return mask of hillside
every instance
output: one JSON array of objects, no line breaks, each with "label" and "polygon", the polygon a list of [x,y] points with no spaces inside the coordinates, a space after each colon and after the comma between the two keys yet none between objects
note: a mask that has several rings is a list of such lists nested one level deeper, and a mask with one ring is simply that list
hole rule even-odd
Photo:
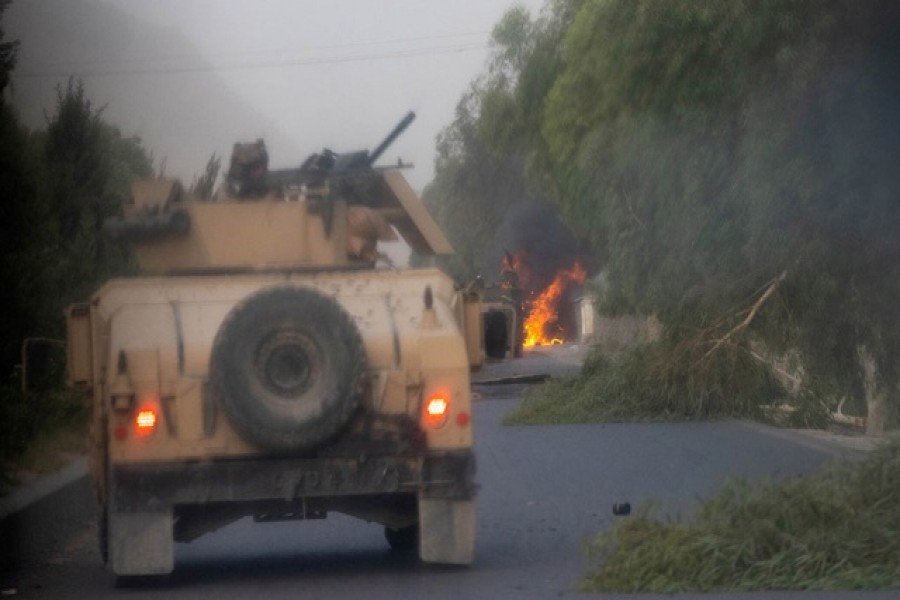
[{"label": "hillside", "polygon": [[[7,11],[4,24],[9,38],[21,40],[17,66],[13,74],[12,99],[25,123],[33,127],[43,126],[47,112],[55,105],[57,87],[73,76],[82,78],[88,96],[96,106],[105,106],[104,117],[121,128],[125,134],[138,136],[153,153],[157,164],[165,160],[166,172],[189,181],[202,170],[210,154],[215,151],[226,158],[234,141],[265,138],[274,157],[291,157],[272,161],[279,164],[301,159],[300,150],[277,126],[247,104],[209,67],[209,61],[178,30],[161,28],[96,0],[17,0]],[[148,72],[177,66],[190,68],[182,72]]]}]

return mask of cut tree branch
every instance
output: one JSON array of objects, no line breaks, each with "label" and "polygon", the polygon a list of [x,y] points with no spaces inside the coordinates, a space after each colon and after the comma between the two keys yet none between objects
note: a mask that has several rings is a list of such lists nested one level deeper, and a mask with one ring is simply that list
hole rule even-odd
[{"label": "cut tree branch", "polygon": [[712,348],[704,355],[703,360],[707,359],[723,344],[735,335],[744,330],[751,324],[756,315],[763,305],[774,293],[787,276],[787,271],[783,271],[780,275],[770,282],[763,293],[750,309],[745,319],[720,338],[714,343]]}]

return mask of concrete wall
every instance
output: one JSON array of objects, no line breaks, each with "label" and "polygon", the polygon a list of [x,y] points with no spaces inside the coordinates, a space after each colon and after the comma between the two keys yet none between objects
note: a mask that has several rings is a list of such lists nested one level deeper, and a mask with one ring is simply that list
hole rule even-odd
[{"label": "concrete wall", "polygon": [[576,312],[578,316],[579,340],[583,343],[590,343],[598,345],[612,351],[657,340],[661,336],[662,328],[661,324],[655,316],[627,315],[612,317],[602,316],[597,313],[591,298],[584,297],[577,300],[578,308]]}]

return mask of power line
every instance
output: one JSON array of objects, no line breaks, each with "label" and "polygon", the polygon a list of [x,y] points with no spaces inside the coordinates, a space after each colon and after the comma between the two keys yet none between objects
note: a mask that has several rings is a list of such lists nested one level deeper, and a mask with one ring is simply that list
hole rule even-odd
[{"label": "power line", "polygon": [[15,78],[52,78],[76,76],[85,78],[122,75],[192,73],[222,71],[248,71],[281,68],[369,61],[460,53],[488,48],[487,44],[476,44],[470,43],[448,46],[401,50],[381,53],[288,60],[284,61],[252,64],[206,65],[175,67],[151,67],[127,69],[83,70],[78,69],[50,71],[38,71],[14,73]]},{"label": "power line", "polygon": [[[322,45],[318,46],[280,47],[265,49],[247,50],[235,52],[220,52],[215,54],[216,58],[235,58],[255,56],[266,56],[300,51],[307,52],[317,52],[325,50],[336,50],[348,48],[361,48],[413,42],[432,41],[444,39],[477,37],[482,39],[490,32],[480,32],[459,33],[423,36]],[[119,64],[149,63],[196,58],[202,54],[198,51],[191,53],[163,54],[152,56],[136,56],[128,58],[118,57],[84,61],[78,63],[83,67],[89,67],[98,65]],[[47,67],[62,68],[69,63],[49,63]],[[458,43],[474,43],[476,42],[462,42]]]},{"label": "power line", "polygon": [[[113,59],[83,63],[77,67],[15,72],[14,77],[27,79],[67,77],[74,75],[81,77],[103,77],[121,75],[165,74],[176,73],[197,73],[217,71],[252,71],[257,70],[381,60],[450,54],[486,49],[488,44],[467,42],[452,45],[396,50],[376,53],[283,60],[283,61],[217,65],[209,64],[190,66],[156,66],[91,69],[90,65],[109,63],[138,63],[171,59],[178,56],[156,58],[152,57],[129,59]],[[362,47],[412,41],[432,40],[436,38],[449,38],[470,36],[475,34],[446,34],[448,35],[400,39],[375,42],[364,42],[323,46],[312,48],[314,50]],[[226,56],[248,56],[273,53],[279,50],[267,51],[230,53]]]}]

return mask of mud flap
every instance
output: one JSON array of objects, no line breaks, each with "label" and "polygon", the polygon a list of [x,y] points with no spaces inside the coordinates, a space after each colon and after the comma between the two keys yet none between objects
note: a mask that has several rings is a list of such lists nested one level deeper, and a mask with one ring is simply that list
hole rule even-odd
[{"label": "mud flap", "polygon": [[419,497],[420,557],[423,562],[449,564],[467,565],[473,562],[475,530],[475,509],[473,500],[432,499]]},{"label": "mud flap", "polygon": [[109,513],[109,568],[117,575],[153,575],[170,573],[174,567],[173,514],[169,511],[160,513],[141,512],[137,513]]}]

